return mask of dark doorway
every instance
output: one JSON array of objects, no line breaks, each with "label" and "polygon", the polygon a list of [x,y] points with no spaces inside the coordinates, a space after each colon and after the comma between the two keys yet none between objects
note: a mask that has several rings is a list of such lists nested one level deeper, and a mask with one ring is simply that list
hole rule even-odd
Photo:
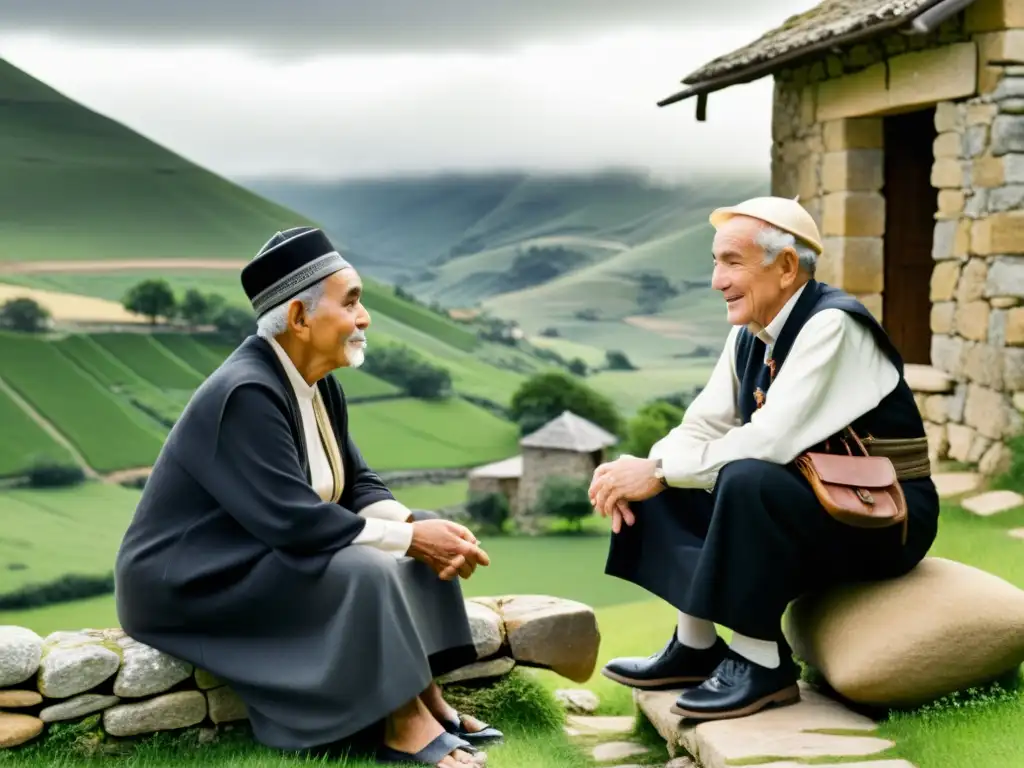
[{"label": "dark doorway", "polygon": [[938,191],[931,185],[934,140],[937,134],[934,123],[935,109],[922,110],[884,117],[884,194],[886,201],[886,225],[884,244],[883,324],[906,363],[930,365],[931,332],[930,327],[930,285],[933,266],[932,249]]}]

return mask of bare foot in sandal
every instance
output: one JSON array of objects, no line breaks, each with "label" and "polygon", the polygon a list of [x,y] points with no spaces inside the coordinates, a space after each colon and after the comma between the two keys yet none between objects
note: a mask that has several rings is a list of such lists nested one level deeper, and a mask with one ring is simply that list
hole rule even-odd
[{"label": "bare foot in sandal", "polygon": [[[384,745],[391,750],[411,756],[421,752],[439,737],[446,734],[445,730],[422,701],[418,697],[391,714],[387,720]],[[432,763],[425,763],[441,768],[466,768],[479,765],[479,761],[471,754],[461,749],[452,749]]]}]

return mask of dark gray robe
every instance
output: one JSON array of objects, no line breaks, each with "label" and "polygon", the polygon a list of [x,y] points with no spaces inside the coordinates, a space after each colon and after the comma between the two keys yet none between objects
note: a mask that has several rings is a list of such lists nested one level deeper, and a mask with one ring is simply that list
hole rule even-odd
[{"label": "dark gray robe", "polygon": [[458,579],[444,583],[423,563],[353,542],[366,523],[357,512],[393,495],[368,467],[350,436],[344,395],[333,375],[318,383],[344,462],[344,490],[338,505],[323,501],[311,486],[298,405],[279,360],[265,340],[252,335],[199,387],[165,442],[116,558],[116,608],[122,628],[136,639],[225,679],[246,703],[255,737],[273,748],[301,750],[330,744],[362,732],[423,691],[434,678],[477,659]]}]

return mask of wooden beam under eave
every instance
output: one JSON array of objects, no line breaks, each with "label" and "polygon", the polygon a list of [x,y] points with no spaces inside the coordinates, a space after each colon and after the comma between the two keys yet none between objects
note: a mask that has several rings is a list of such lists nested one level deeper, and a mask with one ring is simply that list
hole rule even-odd
[{"label": "wooden beam under eave", "polygon": [[696,120],[699,122],[705,122],[706,120],[708,93],[702,93],[697,96],[696,115]]}]

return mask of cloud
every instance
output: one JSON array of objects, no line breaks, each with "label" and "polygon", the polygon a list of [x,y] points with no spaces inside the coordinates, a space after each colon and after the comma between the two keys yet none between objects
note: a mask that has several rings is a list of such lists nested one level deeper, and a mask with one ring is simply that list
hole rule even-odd
[{"label": "cloud", "polygon": [[238,177],[273,174],[337,177],[500,169],[588,170],[610,166],[641,168],[663,177],[738,171],[767,174],[770,154],[771,82],[766,81],[733,89],[710,99],[707,123],[696,123],[692,103],[659,110],[655,102],[676,87],[679,70],[716,56],[724,46],[740,44],[750,29],[717,34],[715,28],[693,29],[686,47],[680,50],[678,30],[621,33],[551,44],[524,45],[514,51],[440,53],[416,52],[321,55],[314,59],[275,61],[248,52],[214,47],[181,49],[59,41],[46,38],[0,37],[0,47],[11,62],[63,92],[213,170]]},{"label": "cloud", "polygon": [[626,28],[679,28],[679,48],[686,47],[686,27],[702,28],[740,24],[770,26],[813,4],[814,0],[763,3],[756,0],[717,0],[708,3],[688,0],[233,0],[171,0],[156,2],[129,0],[0,0],[0,11],[6,32],[23,31],[119,40],[233,44],[291,56],[328,50],[338,53],[371,50],[486,50],[534,41],[569,40]]}]

